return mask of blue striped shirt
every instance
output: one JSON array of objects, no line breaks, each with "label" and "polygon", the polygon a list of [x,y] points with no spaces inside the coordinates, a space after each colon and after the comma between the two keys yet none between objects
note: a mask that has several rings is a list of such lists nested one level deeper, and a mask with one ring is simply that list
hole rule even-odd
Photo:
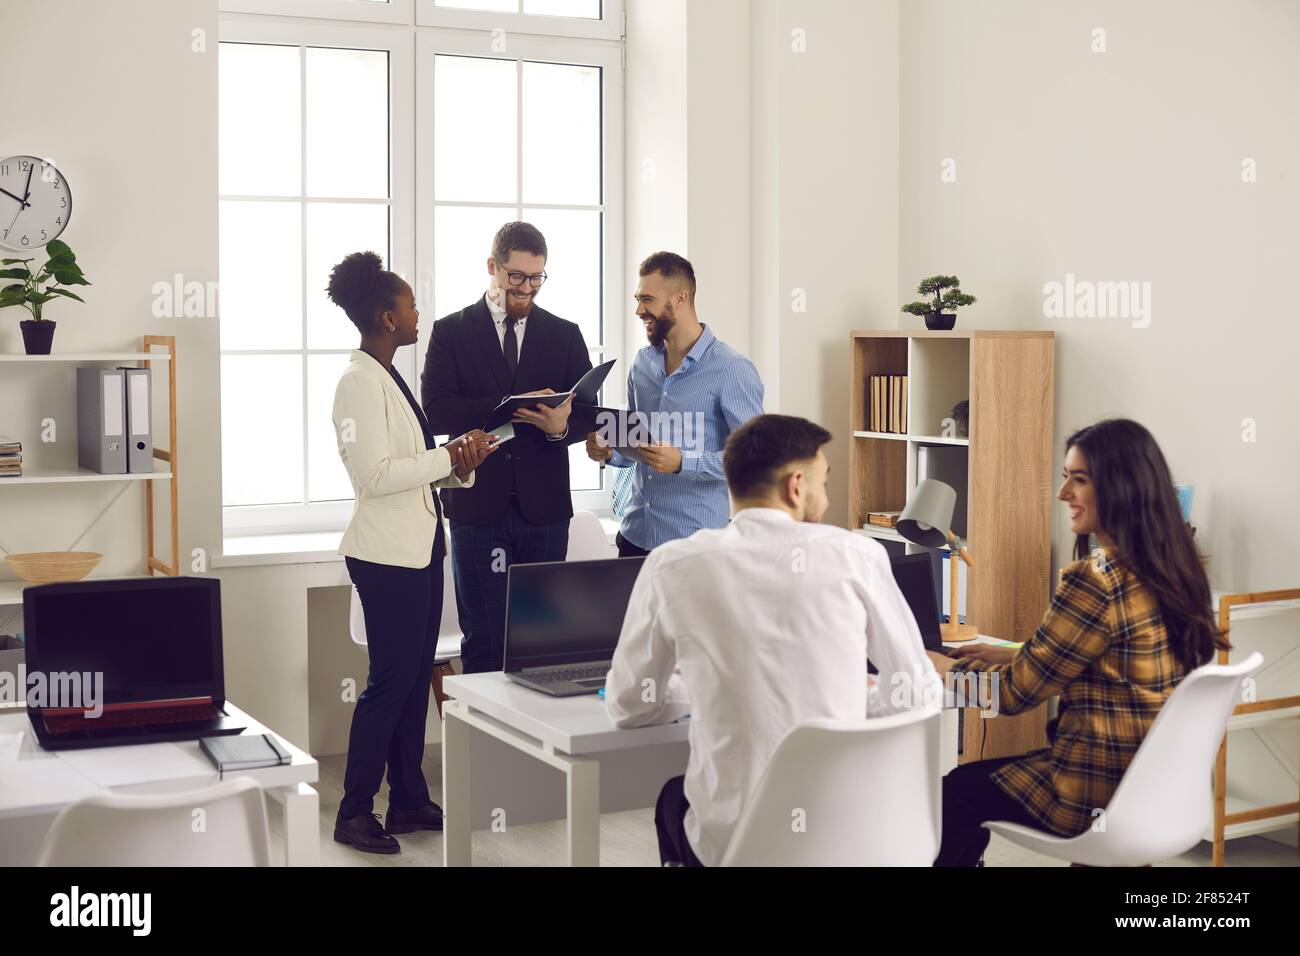
[{"label": "blue striped shirt", "polygon": [[641,548],[651,549],[671,540],[687,537],[702,528],[725,528],[730,516],[730,502],[722,462],[724,445],[729,434],[753,417],[763,413],[763,386],[754,363],[718,339],[707,326],[673,375],[665,375],[665,346],[641,348],[635,357],[628,379],[628,409],[649,415],[653,439],[668,442],[682,450],[682,467],[678,474],[663,474],[614,452],[610,464],[615,467],[633,467],[635,472],[630,500],[620,529],[624,539]]}]

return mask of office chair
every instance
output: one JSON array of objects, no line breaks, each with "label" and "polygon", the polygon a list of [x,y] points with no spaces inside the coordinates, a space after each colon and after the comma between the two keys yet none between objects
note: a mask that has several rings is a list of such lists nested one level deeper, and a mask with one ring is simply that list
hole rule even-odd
[{"label": "office chair", "polygon": [[161,794],[125,794],[108,792],[87,797],[63,810],[56,818],[44,840],[37,857],[37,866],[111,867],[138,866],[270,866],[270,851],[265,802],[262,790],[252,778],[238,777],[196,790]]},{"label": "office chair", "polygon": [[1230,715],[1238,701],[1241,682],[1263,664],[1263,656],[1256,652],[1242,663],[1230,666],[1207,664],[1191,672],[1168,697],[1122,778],[1111,801],[1089,830],[1071,839],[1007,821],[987,822],[984,827],[1033,852],[1087,866],[1146,866],[1184,853],[1203,839],[1212,818],[1212,770]]},{"label": "office chair", "polygon": [[723,859],[721,866],[931,866],[938,851],[941,826],[941,753],[939,708],[926,708],[880,718],[848,722],[821,720],[804,722],[792,729],[777,747],[753,795],[745,807]]}]

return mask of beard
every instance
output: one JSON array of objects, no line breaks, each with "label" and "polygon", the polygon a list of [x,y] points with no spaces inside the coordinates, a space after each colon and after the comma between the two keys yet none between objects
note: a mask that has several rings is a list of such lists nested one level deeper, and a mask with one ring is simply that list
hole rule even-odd
[{"label": "beard", "polygon": [[526,318],[530,312],[536,295],[535,291],[525,299],[516,298],[511,290],[507,288],[504,292],[503,299],[506,312],[509,317],[513,319]]},{"label": "beard", "polygon": [[667,303],[663,314],[659,316],[652,316],[654,322],[653,327],[646,333],[651,347],[658,348],[662,346],[676,321],[675,313],[671,303]]}]

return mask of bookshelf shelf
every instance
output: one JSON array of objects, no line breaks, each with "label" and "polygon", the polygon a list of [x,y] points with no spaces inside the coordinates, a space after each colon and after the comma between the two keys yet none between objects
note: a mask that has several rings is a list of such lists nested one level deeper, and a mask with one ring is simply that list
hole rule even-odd
[{"label": "bookshelf shelf", "polygon": [[[1051,598],[1050,543],[1053,450],[1054,336],[1052,332],[926,331],[859,331],[850,333],[851,354],[849,520],[853,530],[885,542],[894,550],[921,551],[890,528],[863,528],[868,512],[901,511],[921,478],[958,474],[959,512],[964,504],[967,540],[976,565],[967,575],[965,619],[984,634],[1008,640],[1024,640],[1038,626]],[[871,375],[907,375],[908,434],[871,432]],[[1045,744],[1041,716],[1025,715],[1007,719],[998,742],[991,729],[984,756],[1013,755]],[[968,437],[949,437],[954,405],[969,400]],[[964,748],[963,761],[981,752],[978,736]],[[967,730],[978,734],[980,721],[967,721]]]}]

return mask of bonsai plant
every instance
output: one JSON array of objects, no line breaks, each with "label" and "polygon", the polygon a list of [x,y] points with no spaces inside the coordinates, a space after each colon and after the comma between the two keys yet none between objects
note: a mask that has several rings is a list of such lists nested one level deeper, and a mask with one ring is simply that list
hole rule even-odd
[{"label": "bonsai plant", "polygon": [[973,296],[960,291],[960,279],[955,276],[937,275],[924,279],[918,286],[918,293],[935,297],[930,302],[922,301],[913,302],[903,307],[902,311],[925,318],[927,328],[933,330],[951,330],[955,325],[956,317],[955,313],[945,313],[944,309],[953,309],[974,304],[978,300]]},{"label": "bonsai plant", "polygon": [[0,287],[0,308],[23,306],[33,316],[20,322],[27,354],[42,355],[50,353],[56,322],[43,317],[44,305],[57,296],[84,302],[77,294],[61,286],[91,285],[85,278],[73,252],[67,244],[57,239],[47,243],[48,260],[36,273],[31,270],[32,259],[7,258],[0,261],[0,279],[20,280]]}]

